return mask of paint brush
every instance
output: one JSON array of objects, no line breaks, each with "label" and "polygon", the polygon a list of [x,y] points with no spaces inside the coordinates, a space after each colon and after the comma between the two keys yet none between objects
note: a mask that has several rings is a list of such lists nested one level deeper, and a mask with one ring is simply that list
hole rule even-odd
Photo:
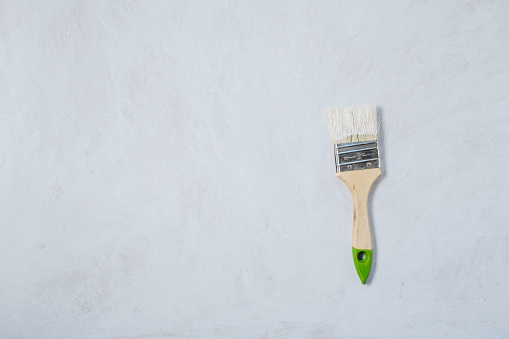
[{"label": "paint brush", "polygon": [[353,197],[354,208],[352,238],[352,250],[354,263],[361,282],[365,284],[370,272],[373,258],[373,247],[368,210],[368,201],[370,189],[381,173],[378,148],[378,130],[376,105],[355,106],[329,109],[326,113],[329,130],[334,144],[336,174],[349,188]]}]

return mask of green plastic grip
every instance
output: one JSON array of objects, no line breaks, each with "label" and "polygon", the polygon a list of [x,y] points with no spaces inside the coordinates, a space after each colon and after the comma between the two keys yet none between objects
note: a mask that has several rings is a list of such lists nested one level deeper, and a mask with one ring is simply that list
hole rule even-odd
[{"label": "green plastic grip", "polygon": [[353,258],[354,262],[357,272],[362,284],[365,284],[370,272],[372,263],[373,250],[363,249],[357,249],[354,247],[352,247]]}]

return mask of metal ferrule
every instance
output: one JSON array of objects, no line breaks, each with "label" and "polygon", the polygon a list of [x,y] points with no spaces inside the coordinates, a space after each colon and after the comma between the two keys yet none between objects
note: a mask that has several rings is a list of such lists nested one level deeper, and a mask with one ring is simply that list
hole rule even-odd
[{"label": "metal ferrule", "polygon": [[379,155],[377,141],[372,141],[359,142],[336,144],[334,146],[335,152],[336,173],[348,171],[360,170],[380,167],[379,162]]}]

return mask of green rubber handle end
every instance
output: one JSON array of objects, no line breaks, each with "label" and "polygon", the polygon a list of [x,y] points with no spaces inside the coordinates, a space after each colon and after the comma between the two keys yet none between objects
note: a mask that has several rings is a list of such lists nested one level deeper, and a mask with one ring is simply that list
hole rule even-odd
[{"label": "green rubber handle end", "polygon": [[365,283],[370,273],[372,262],[372,250],[362,249],[357,249],[354,247],[352,247],[352,250],[354,262],[357,272],[362,284],[366,284]]}]

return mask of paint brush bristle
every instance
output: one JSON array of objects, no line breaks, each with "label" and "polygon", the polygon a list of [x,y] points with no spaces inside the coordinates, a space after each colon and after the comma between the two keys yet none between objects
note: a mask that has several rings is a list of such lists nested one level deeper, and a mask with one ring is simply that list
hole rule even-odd
[{"label": "paint brush bristle", "polygon": [[364,141],[377,140],[378,128],[377,120],[376,105],[362,105],[360,106],[353,106],[330,109],[326,111],[329,130],[334,144],[355,142],[360,141]]}]

